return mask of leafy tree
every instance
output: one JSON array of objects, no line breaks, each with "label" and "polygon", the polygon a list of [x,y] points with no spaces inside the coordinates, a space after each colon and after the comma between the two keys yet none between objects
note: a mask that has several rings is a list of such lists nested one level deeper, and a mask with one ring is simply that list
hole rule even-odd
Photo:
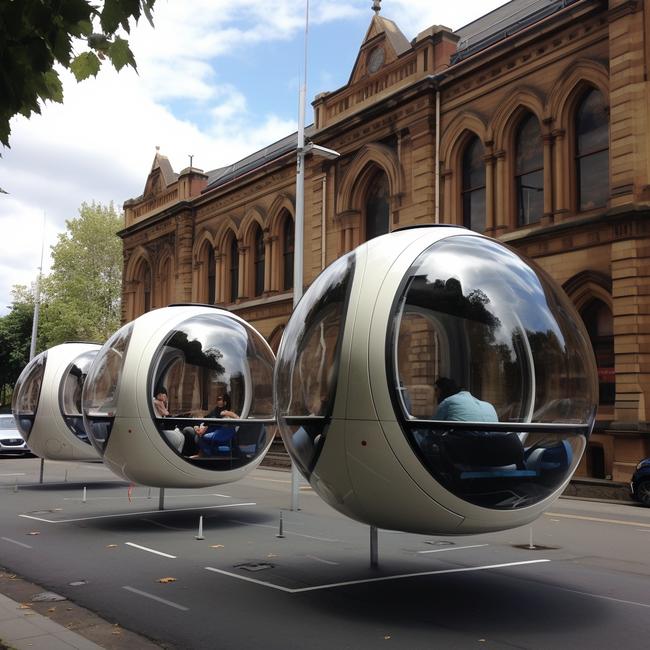
[{"label": "leafy tree", "polygon": [[[28,117],[33,113],[40,113],[40,101],[50,100],[61,103],[63,99],[62,83],[54,67],[56,63],[72,71],[78,81],[97,74],[103,60],[107,58],[118,71],[126,65],[136,68],[136,62],[127,40],[117,34],[130,31],[130,19],[137,21],[143,13],[152,25],[152,10],[156,0],[63,0],[0,0],[0,142],[8,148],[10,130],[9,121],[16,113]],[[77,52],[72,46],[82,46],[85,51]]]},{"label": "leafy tree", "polygon": [[115,233],[123,226],[122,219],[112,204],[105,206],[94,203],[90,204],[83,203],[79,211],[79,217],[66,222],[66,232],[59,234],[57,243],[52,248],[52,263],[50,275],[43,280],[39,340],[45,348],[70,340],[79,340],[103,342],[120,326],[121,273],[122,269],[122,243]]},{"label": "leafy tree", "polygon": [[29,360],[34,304],[32,295],[27,288],[21,285],[16,285],[12,290],[13,298],[11,311],[6,315],[0,318],[0,405],[4,406],[10,402],[13,388],[19,375]]}]

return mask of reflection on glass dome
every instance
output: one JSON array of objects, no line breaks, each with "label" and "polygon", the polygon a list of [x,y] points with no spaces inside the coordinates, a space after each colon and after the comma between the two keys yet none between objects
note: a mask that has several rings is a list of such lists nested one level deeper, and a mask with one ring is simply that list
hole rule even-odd
[{"label": "reflection on glass dome", "polygon": [[387,367],[396,412],[413,450],[432,475],[452,493],[471,503],[500,510],[527,506],[540,501],[557,489],[575,469],[594,421],[597,395],[593,357],[589,341],[572,305],[540,269],[523,260],[512,250],[486,239],[463,235],[442,239],[425,250],[410,268],[395,304]]},{"label": "reflection on glass dome", "polygon": [[99,350],[88,350],[79,356],[69,365],[64,374],[60,385],[59,400],[60,410],[66,424],[72,433],[80,440],[90,445],[91,444],[83,424],[82,405],[82,393],[84,384],[91,366]]},{"label": "reflection on glass dome", "polygon": [[229,470],[249,464],[263,453],[275,433],[272,392],[274,358],[271,350],[258,333],[243,322],[215,311],[189,317],[173,329],[165,338],[152,357],[149,389],[151,415],[161,436],[180,456],[204,469]]},{"label": "reflection on glass dome", "polygon": [[110,435],[114,420],[119,390],[120,381],[133,328],[133,323],[129,323],[112,335],[99,351],[85,381],[82,396],[82,400],[84,427],[90,438],[91,442],[99,453],[103,454]]},{"label": "reflection on glass dome", "polygon": [[21,373],[14,388],[12,400],[12,409],[17,427],[23,438],[27,441],[31,432],[37,412],[47,359],[47,352],[43,352],[31,360]]},{"label": "reflection on glass dome", "polygon": [[284,333],[278,354],[275,383],[278,423],[284,443],[303,474],[308,478],[323,446],[333,405],[337,380],[341,342],[349,295],[354,272],[355,254],[351,253],[335,261],[316,279],[295,310]]}]

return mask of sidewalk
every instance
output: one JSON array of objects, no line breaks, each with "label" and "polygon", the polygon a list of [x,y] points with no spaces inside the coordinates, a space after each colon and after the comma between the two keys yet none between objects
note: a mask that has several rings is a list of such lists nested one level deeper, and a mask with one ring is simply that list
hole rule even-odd
[{"label": "sidewalk", "polygon": [[107,621],[71,601],[54,594],[11,573],[0,569],[0,650],[7,648],[13,650],[129,650],[159,650],[168,646],[164,644],[156,644],[148,639]]},{"label": "sidewalk", "polygon": [[0,648],[8,647],[17,650],[103,650],[102,647],[69,630],[46,617],[34,611],[29,607],[0,594]]}]

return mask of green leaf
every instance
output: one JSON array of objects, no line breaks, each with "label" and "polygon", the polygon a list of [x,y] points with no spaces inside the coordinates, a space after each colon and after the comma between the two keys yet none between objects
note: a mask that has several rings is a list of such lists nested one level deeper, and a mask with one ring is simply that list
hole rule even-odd
[{"label": "green leaf", "polygon": [[127,41],[118,37],[116,37],[114,42],[108,48],[107,54],[117,71],[120,71],[125,65],[129,65],[136,69],[136,64],[134,56]]},{"label": "green leaf", "polygon": [[50,70],[43,75],[45,85],[48,95],[47,99],[59,103],[63,103],[63,89],[61,81],[56,71]]},{"label": "green leaf", "polygon": [[70,65],[70,69],[74,74],[77,81],[81,81],[91,76],[96,76],[100,69],[101,63],[98,57],[92,52],[86,52],[79,55],[72,60]]}]

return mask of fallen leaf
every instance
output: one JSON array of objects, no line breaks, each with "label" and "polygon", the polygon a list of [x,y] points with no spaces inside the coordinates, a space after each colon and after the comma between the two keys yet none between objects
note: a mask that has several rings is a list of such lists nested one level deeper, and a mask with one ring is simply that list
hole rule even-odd
[{"label": "fallen leaf", "polygon": [[110,544],[105,547],[107,548],[115,548],[119,545],[115,544]]},{"label": "fallen leaf", "polygon": [[39,535],[40,533],[40,531],[32,531],[27,534],[29,535]]},{"label": "fallen leaf", "polygon": [[220,544],[215,544],[217,545],[211,545],[211,548],[224,548],[224,545]]},{"label": "fallen leaf", "polygon": [[390,639],[392,637],[389,635],[385,635],[384,638],[386,640]]},{"label": "fallen leaf", "polygon": [[269,558],[279,557],[278,556],[278,555],[273,553],[270,553],[266,556]]},{"label": "fallen leaf", "polygon": [[26,603],[21,603],[20,602],[19,609],[31,609],[31,605]]},{"label": "fallen leaf", "polygon": [[114,635],[121,635],[122,633],[122,631],[118,629],[116,629],[112,631],[113,636]]},{"label": "fallen leaf", "polygon": [[56,611],[56,609],[57,608],[53,607],[46,610],[50,613],[52,613]]},{"label": "fallen leaf", "polygon": [[157,580],[160,583],[166,583],[175,582],[176,580],[176,578],[170,577],[165,577]]}]

